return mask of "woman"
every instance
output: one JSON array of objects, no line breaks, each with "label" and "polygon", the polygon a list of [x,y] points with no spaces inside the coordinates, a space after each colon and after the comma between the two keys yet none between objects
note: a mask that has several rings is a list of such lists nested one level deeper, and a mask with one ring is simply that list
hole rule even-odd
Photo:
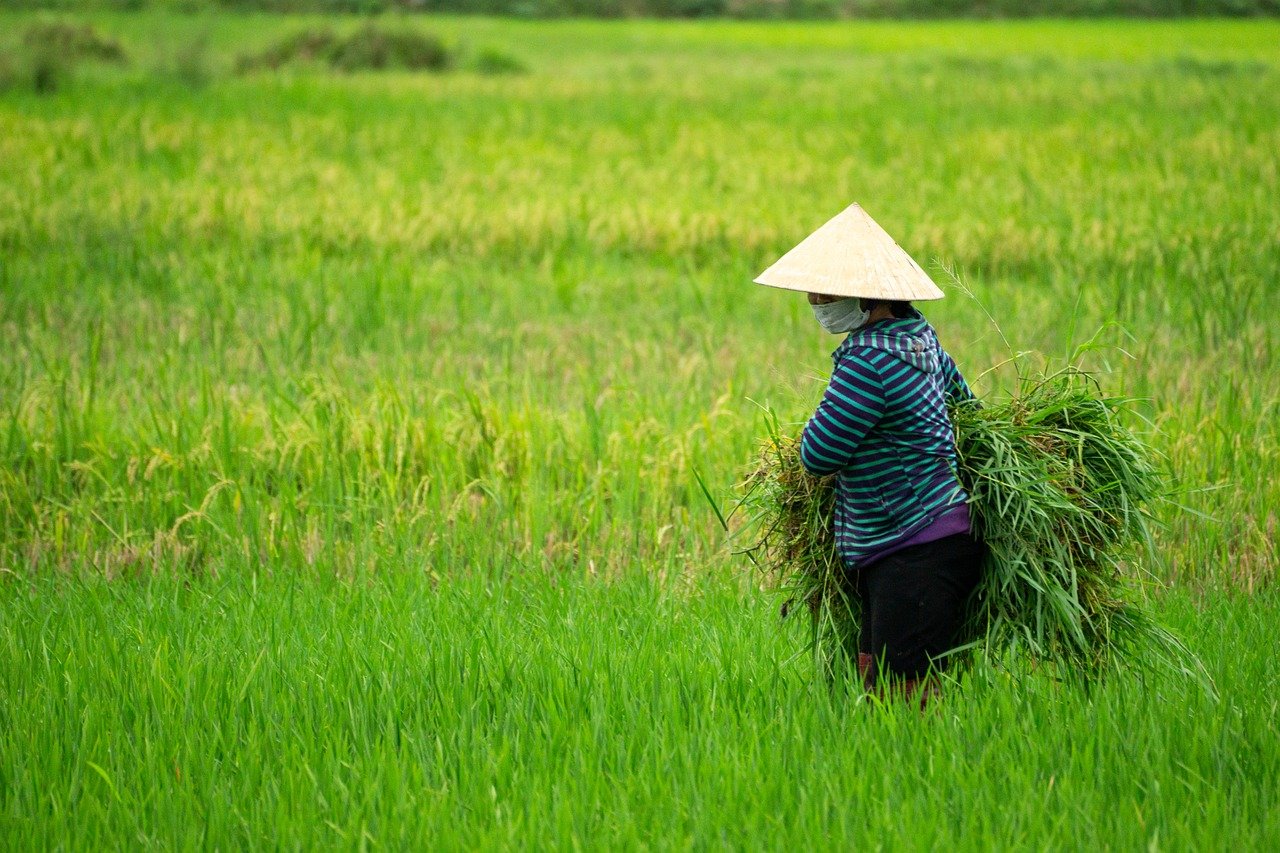
[{"label": "woman", "polygon": [[936,674],[945,664],[944,654],[954,647],[967,599],[977,583],[984,549],[972,534],[966,495],[955,474],[954,435],[946,403],[974,397],[931,327],[910,300],[943,297],[928,276],[855,204],[782,258],[756,281],[798,291],[803,283],[817,320],[827,332],[849,335],[833,353],[834,368],[823,398],[801,437],[801,461],[810,474],[838,476],[834,531],[838,550],[861,599],[863,616],[857,665],[868,689],[927,699],[937,688]]}]

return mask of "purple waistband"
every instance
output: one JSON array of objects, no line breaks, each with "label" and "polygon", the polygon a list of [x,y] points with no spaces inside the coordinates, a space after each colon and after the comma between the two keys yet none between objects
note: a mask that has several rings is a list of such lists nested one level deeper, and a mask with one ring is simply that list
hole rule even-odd
[{"label": "purple waistband", "polygon": [[932,542],[956,534],[971,532],[971,522],[968,504],[964,503],[950,508],[931,523],[907,538],[887,546],[883,549],[869,554],[858,563],[859,568],[865,567],[893,553],[911,546]]}]

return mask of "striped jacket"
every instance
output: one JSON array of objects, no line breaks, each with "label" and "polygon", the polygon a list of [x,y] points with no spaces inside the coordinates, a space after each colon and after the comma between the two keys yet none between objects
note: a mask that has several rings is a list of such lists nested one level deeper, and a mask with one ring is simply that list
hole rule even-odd
[{"label": "striped jacket", "polygon": [[802,433],[801,462],[812,475],[838,474],[834,529],[837,548],[847,566],[857,567],[923,530],[943,513],[969,499],[956,478],[954,434],[946,406],[947,400],[973,399],[973,394],[923,316],[913,309],[911,318],[880,320],[850,334],[833,354],[834,370],[821,402]]}]

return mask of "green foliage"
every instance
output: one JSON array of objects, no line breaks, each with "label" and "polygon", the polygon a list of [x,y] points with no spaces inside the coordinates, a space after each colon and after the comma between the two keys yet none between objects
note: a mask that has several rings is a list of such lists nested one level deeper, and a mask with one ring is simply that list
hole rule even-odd
[{"label": "green foliage", "polygon": [[0,88],[11,88],[24,80],[37,94],[49,94],[60,88],[73,74],[77,65],[85,61],[123,65],[127,64],[127,56],[119,42],[101,35],[92,25],[55,20],[40,20],[27,27],[23,33],[19,50],[12,56],[4,55],[0,60]]},{"label": "green foliage", "polygon": [[1275,0],[1030,0],[1026,3],[1015,0],[896,0],[846,0],[839,4],[841,13],[855,17],[884,18],[990,17],[1001,18],[1044,17],[1087,17],[1114,16],[1166,18],[1188,16],[1273,16],[1280,13],[1280,3]]},{"label": "green foliage", "polygon": [[29,26],[23,34],[23,45],[35,55],[48,55],[69,66],[84,60],[123,64],[127,62],[125,51],[118,41],[102,36],[93,26],[62,21],[44,21]]},{"label": "green foliage", "polygon": [[394,68],[413,70],[443,71],[453,64],[453,55],[440,38],[411,29],[387,30],[372,24],[367,24],[346,37],[340,37],[328,28],[302,30],[277,42],[259,53],[242,56],[238,62],[238,68],[243,71],[265,68],[273,70],[297,61],[323,62],[340,71],[379,70]]},{"label": "green foliage", "polygon": [[71,73],[73,65],[62,56],[53,51],[45,49],[35,49],[28,54],[28,67],[31,84],[37,94],[49,94],[57,90]]},{"label": "green foliage", "polygon": [[327,27],[301,30],[279,40],[257,53],[241,56],[237,63],[238,70],[247,71],[261,68],[276,70],[290,62],[314,62],[327,61],[338,42],[338,38],[332,29]]},{"label": "green foliage", "polygon": [[363,27],[347,38],[336,43],[329,55],[329,62],[338,70],[351,71],[368,69],[403,68],[411,70],[425,70],[438,71],[446,69],[452,62],[451,54],[438,37],[410,30],[386,31],[371,24]]},{"label": "green foliage", "polygon": [[21,77],[21,71],[19,66],[12,56],[0,50],[0,93],[15,87],[19,84]]},{"label": "green foliage", "polygon": [[737,552],[749,558],[767,584],[778,587],[786,597],[779,613],[784,620],[802,607],[810,621],[810,648],[817,670],[832,682],[845,677],[855,657],[861,618],[861,606],[836,550],[832,523],[835,501],[835,477],[813,477],[801,466],[798,437],[783,434],[775,415],[766,412],[767,436],[761,443],[759,457],[740,488],[741,494],[728,518],[744,513],[731,530],[742,546]]},{"label": "green foliage", "polygon": [[1151,506],[1168,492],[1156,467],[1153,450],[1127,429],[1121,420],[1130,401],[1102,396],[1094,378],[1072,368],[1044,377],[1022,377],[1020,391],[1006,403],[953,409],[960,480],[970,494],[974,527],[990,550],[965,633],[993,663],[1024,654],[1040,665],[1052,665],[1061,677],[1090,677],[1127,665],[1172,661],[1184,670],[1195,669],[1185,648],[1150,619],[1139,596],[1140,560],[1154,553],[1147,522]]},{"label": "green foliage", "polygon": [[517,57],[498,48],[486,47],[478,51],[469,63],[470,68],[478,73],[486,75],[516,75],[529,72],[528,65]]},{"label": "green foliage", "polygon": [[214,76],[209,53],[208,36],[205,32],[176,44],[166,55],[157,69],[162,77],[172,78],[187,88],[194,90],[202,89],[210,83]]},{"label": "green foliage", "polygon": [[907,707],[875,708],[811,682],[786,661],[793,643],[764,599],[715,578],[673,591],[635,576],[617,583],[482,568],[442,581],[431,564],[411,563],[379,577],[301,579],[295,566],[253,576],[237,571],[209,581],[169,578],[110,583],[51,578],[0,581],[0,815],[5,848],[58,847],[255,848],[286,837],[300,848],[430,846],[443,849],[697,848],[711,837],[730,849],[807,848],[819,826],[823,846],[841,849],[945,850],[1150,848],[1266,850],[1279,838],[1280,753],[1273,729],[1280,664],[1272,653],[1280,601],[1272,594],[1195,603],[1186,595],[1167,600],[1163,616],[1197,642],[1228,701],[1215,703],[1188,683],[1150,687],[1135,679],[1116,679],[1087,694],[1042,680],[1020,684],[983,670],[925,717]]},{"label": "green foliage", "polygon": [[[1275,22],[763,24],[432,19],[446,44],[496,45],[529,63],[528,76],[263,74],[219,81],[199,93],[137,72],[207,29],[210,69],[310,25],[347,33],[352,21],[247,15],[100,15],[90,19],[128,48],[133,67],[85,63],[56,99],[36,100],[24,84],[0,96],[0,849],[371,848],[738,848],[829,846],[839,849],[1276,848],[1280,826],[1275,714],[1280,423],[1278,172],[1280,40]],[[930,272],[945,261],[1015,324],[1019,347],[1074,352],[1074,328],[1123,322],[1129,358],[1101,349],[1088,356],[1106,395],[1131,397],[1185,488],[1184,508],[1162,502],[1153,531],[1166,585],[1150,606],[1203,660],[1223,698],[1218,704],[1189,682],[1124,674],[1085,692],[1044,678],[1017,682],[977,662],[933,714],[866,706],[790,664],[797,638],[730,555],[697,480],[718,495],[752,457],[761,403],[791,423],[811,412],[833,340],[820,334],[804,301],[748,284],[754,273],[851,200],[861,201]],[[972,302],[948,298],[926,310],[970,378],[1007,355]],[[8,14],[0,24],[15,45],[32,16]],[[1009,391],[996,371],[979,384],[989,400]]]},{"label": "green foliage", "polygon": [[376,14],[390,11],[509,16],[525,18],[591,17],[608,18],[644,17],[657,18],[824,19],[870,19],[1096,17],[1107,16],[1158,18],[1221,16],[1234,17],[1274,16],[1280,14],[1280,0],[1025,0],[794,0],[0,0],[0,9],[49,9],[80,11],[157,9],[184,12],[205,9],[283,13]]},{"label": "green foliage", "polygon": [[[206,99],[116,66],[93,67],[58,99],[31,110],[14,89],[0,162],[32,164],[6,173],[0,212],[0,401],[0,555],[37,573],[205,572],[230,560],[289,558],[338,570],[389,548],[454,565],[466,559],[613,575],[635,565],[671,577],[724,563],[693,469],[715,491],[741,474],[757,435],[755,399],[789,419],[808,414],[827,347],[801,303],[744,283],[832,211],[858,198],[930,269],[945,259],[1016,323],[1021,346],[1055,353],[1073,348],[1071,324],[1124,323],[1131,360],[1090,355],[1108,394],[1141,397],[1160,450],[1190,489],[1183,504],[1156,507],[1163,580],[1251,589],[1275,579],[1280,453],[1272,315],[1277,307],[1273,157],[1277,100],[1274,24],[1204,22],[1139,28],[1096,24],[822,26],[472,21],[438,22],[446,41],[518,48],[533,70],[524,78],[351,79],[329,74],[242,77]],[[208,63],[223,68],[244,44],[276,42],[297,31],[295,20],[224,18],[94,22],[129,46],[141,66],[210,28]],[[968,374],[1006,357],[972,302],[947,299],[928,312]],[[410,465],[367,449],[390,444],[422,455]],[[1209,103],[1230,121],[1190,120]]]}]

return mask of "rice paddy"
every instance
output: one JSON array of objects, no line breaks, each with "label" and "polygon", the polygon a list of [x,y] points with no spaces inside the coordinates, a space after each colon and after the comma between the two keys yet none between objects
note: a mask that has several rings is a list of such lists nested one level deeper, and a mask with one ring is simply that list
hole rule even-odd
[{"label": "rice paddy", "polygon": [[[18,81],[0,93],[0,842],[7,848],[388,846],[861,847],[1271,848],[1280,840],[1276,662],[1280,397],[1273,318],[1280,305],[1280,26],[1271,21],[761,24],[411,19],[464,58],[446,72],[238,69],[238,62],[309,25],[356,32],[357,19],[103,14],[79,17],[122,45],[125,63],[79,63],[48,92]],[[1159,506],[1152,531],[1159,583],[1146,602],[1204,663],[1219,698],[1190,682],[1113,678],[1091,690],[977,667],[927,716],[829,691],[804,654],[806,633],[777,620],[780,599],[728,545],[700,484],[726,507],[767,430],[766,408],[793,430],[813,410],[836,339],[820,333],[804,301],[748,284],[771,259],[855,199],[946,285],[953,269],[978,300],[957,291],[925,310],[979,395],[1009,390],[1011,354],[1034,349],[1050,369],[1079,351],[1107,394],[1140,398],[1130,425],[1160,454],[1178,499]],[[15,52],[33,15],[0,14],[0,50]],[[506,55],[525,73],[481,74],[466,56]]]}]

